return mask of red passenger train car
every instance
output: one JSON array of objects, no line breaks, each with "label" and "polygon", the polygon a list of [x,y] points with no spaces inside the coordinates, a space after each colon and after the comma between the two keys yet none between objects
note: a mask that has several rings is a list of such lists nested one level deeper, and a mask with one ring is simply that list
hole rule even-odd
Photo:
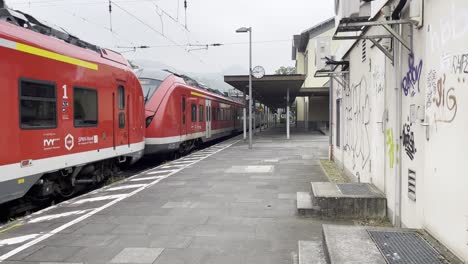
[{"label": "red passenger train car", "polygon": [[218,92],[198,83],[194,80],[184,75],[177,74],[167,71],[141,69],[136,72],[142,86],[145,98],[146,120],[146,140],[145,154],[179,153],[183,154],[199,144],[238,132],[242,130],[241,114],[243,105],[224,96]]},{"label": "red passenger train car", "polygon": [[44,25],[27,14],[6,9],[0,9],[0,103],[1,122],[0,141],[0,204],[22,197],[27,194],[35,198],[45,198],[57,195],[67,196],[73,194],[77,187],[102,182],[114,172],[119,163],[137,161],[144,153],[144,107],[142,90],[139,82],[125,58],[118,53],[92,45],[67,34]]}]

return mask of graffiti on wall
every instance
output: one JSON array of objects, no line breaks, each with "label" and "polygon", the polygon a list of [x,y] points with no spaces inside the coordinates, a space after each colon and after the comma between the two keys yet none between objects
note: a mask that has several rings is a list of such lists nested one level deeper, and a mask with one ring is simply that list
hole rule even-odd
[{"label": "graffiti on wall", "polygon": [[451,87],[447,88],[446,83],[447,78],[446,74],[442,74],[444,75],[440,78],[439,78],[437,82],[436,91],[433,98],[433,102],[437,110],[435,114],[435,122],[450,123],[455,119],[458,111],[457,98],[455,94],[455,88]]},{"label": "graffiti on wall", "polygon": [[414,160],[415,155],[417,150],[416,150],[414,137],[414,133],[412,129],[412,124],[410,123],[406,123],[403,127],[403,144],[402,142],[405,151],[410,160]]},{"label": "graffiti on wall", "polygon": [[353,161],[353,170],[359,167],[363,170],[368,163],[370,158],[370,148],[369,129],[371,108],[370,105],[370,98],[367,92],[368,92],[367,81],[365,77],[362,77],[359,83],[351,85],[351,87],[344,90],[345,101],[346,105],[345,110],[346,129],[345,136],[345,149],[352,153]]},{"label": "graffiti on wall", "polygon": [[430,70],[427,75],[427,81],[426,98],[425,102],[426,106],[426,108],[430,108],[432,106],[433,98],[436,92],[437,88],[437,72],[434,70]]},{"label": "graffiti on wall", "polygon": [[421,59],[417,65],[415,65],[415,61],[414,54],[410,53],[408,57],[408,71],[404,77],[401,83],[402,88],[405,95],[406,96],[410,95],[412,97],[418,92],[420,92],[419,82],[421,77],[423,64],[423,62]]},{"label": "graffiti on wall", "polygon": [[468,16],[466,16],[468,10],[458,5],[458,6],[452,1],[448,1],[447,5],[451,4],[450,5],[450,13],[446,18],[442,17],[438,19],[439,23],[434,23],[429,31],[430,41],[432,51],[437,51],[444,50],[446,46],[452,43],[457,42],[464,39],[468,33]]},{"label": "graffiti on wall", "polygon": [[376,93],[377,94],[381,93],[384,89],[385,77],[384,73],[381,69],[379,65],[374,65],[373,68],[372,77],[374,89]]},{"label": "graffiti on wall", "polygon": [[393,130],[391,129],[387,129],[386,132],[386,143],[388,151],[389,160],[389,164],[390,168],[394,168],[395,160],[395,144]]},{"label": "graffiti on wall", "polygon": [[468,74],[468,54],[455,54],[457,55],[452,55],[450,59],[451,63],[450,68],[452,74]]}]

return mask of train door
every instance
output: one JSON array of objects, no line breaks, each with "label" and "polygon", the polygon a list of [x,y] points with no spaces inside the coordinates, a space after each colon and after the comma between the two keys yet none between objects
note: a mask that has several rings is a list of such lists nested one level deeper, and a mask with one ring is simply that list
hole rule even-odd
[{"label": "train door", "polygon": [[126,95],[125,86],[120,84],[117,88],[117,116],[118,124],[114,124],[114,126],[117,125],[116,132],[117,130],[116,137],[117,135],[116,145],[122,145],[129,144],[130,140],[128,132],[128,126],[129,128],[128,119],[128,103]]},{"label": "train door", "polygon": [[187,133],[187,121],[186,114],[187,110],[186,100],[186,96],[184,95],[182,95],[181,104],[181,129],[180,134],[181,136],[185,136]]},{"label": "train door", "polygon": [[212,120],[211,111],[211,102],[210,100],[206,100],[206,139],[211,138],[211,118]]}]

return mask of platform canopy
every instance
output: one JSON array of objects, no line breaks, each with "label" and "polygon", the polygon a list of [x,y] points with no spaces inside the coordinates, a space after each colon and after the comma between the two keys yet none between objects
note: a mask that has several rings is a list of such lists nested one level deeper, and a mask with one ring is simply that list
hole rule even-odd
[{"label": "platform canopy", "polygon": [[[297,75],[266,75],[262,78],[259,79],[252,77],[252,88],[254,100],[262,103],[272,109],[283,108],[286,106],[286,101],[287,91],[289,87],[290,101],[288,102],[292,103],[298,95],[305,80],[305,75]],[[249,86],[249,75],[226,75],[223,80],[241,92],[245,92],[248,96]]]}]

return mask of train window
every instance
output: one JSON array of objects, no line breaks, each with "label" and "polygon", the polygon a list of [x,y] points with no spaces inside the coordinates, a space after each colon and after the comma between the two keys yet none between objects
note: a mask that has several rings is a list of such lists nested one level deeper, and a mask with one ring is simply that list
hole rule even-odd
[{"label": "train window", "polygon": [[125,128],[125,113],[121,112],[119,114],[119,128]]},{"label": "train window", "polygon": [[199,122],[203,122],[204,120],[204,107],[203,105],[199,105]]},{"label": "train window", "polygon": [[125,108],[125,90],[124,86],[120,85],[119,87],[118,85],[118,104],[119,110],[124,110]]},{"label": "train window", "polygon": [[25,129],[52,128],[57,128],[57,111],[56,88],[55,84],[51,82],[28,80],[20,80],[20,128]]},{"label": "train window", "polygon": [[160,86],[162,82],[161,80],[151,79],[139,79],[140,83],[141,84],[144,97],[145,104],[146,104]]},{"label": "train window", "polygon": [[74,127],[96,127],[98,123],[98,99],[97,90],[93,89],[86,88],[74,87],[74,92],[73,96],[74,100]]},{"label": "train window", "polygon": [[216,108],[214,108],[216,107],[212,108],[212,121],[216,121]]},{"label": "train window", "polygon": [[191,120],[192,122],[196,122],[197,120],[197,108],[196,104],[191,104]]}]

